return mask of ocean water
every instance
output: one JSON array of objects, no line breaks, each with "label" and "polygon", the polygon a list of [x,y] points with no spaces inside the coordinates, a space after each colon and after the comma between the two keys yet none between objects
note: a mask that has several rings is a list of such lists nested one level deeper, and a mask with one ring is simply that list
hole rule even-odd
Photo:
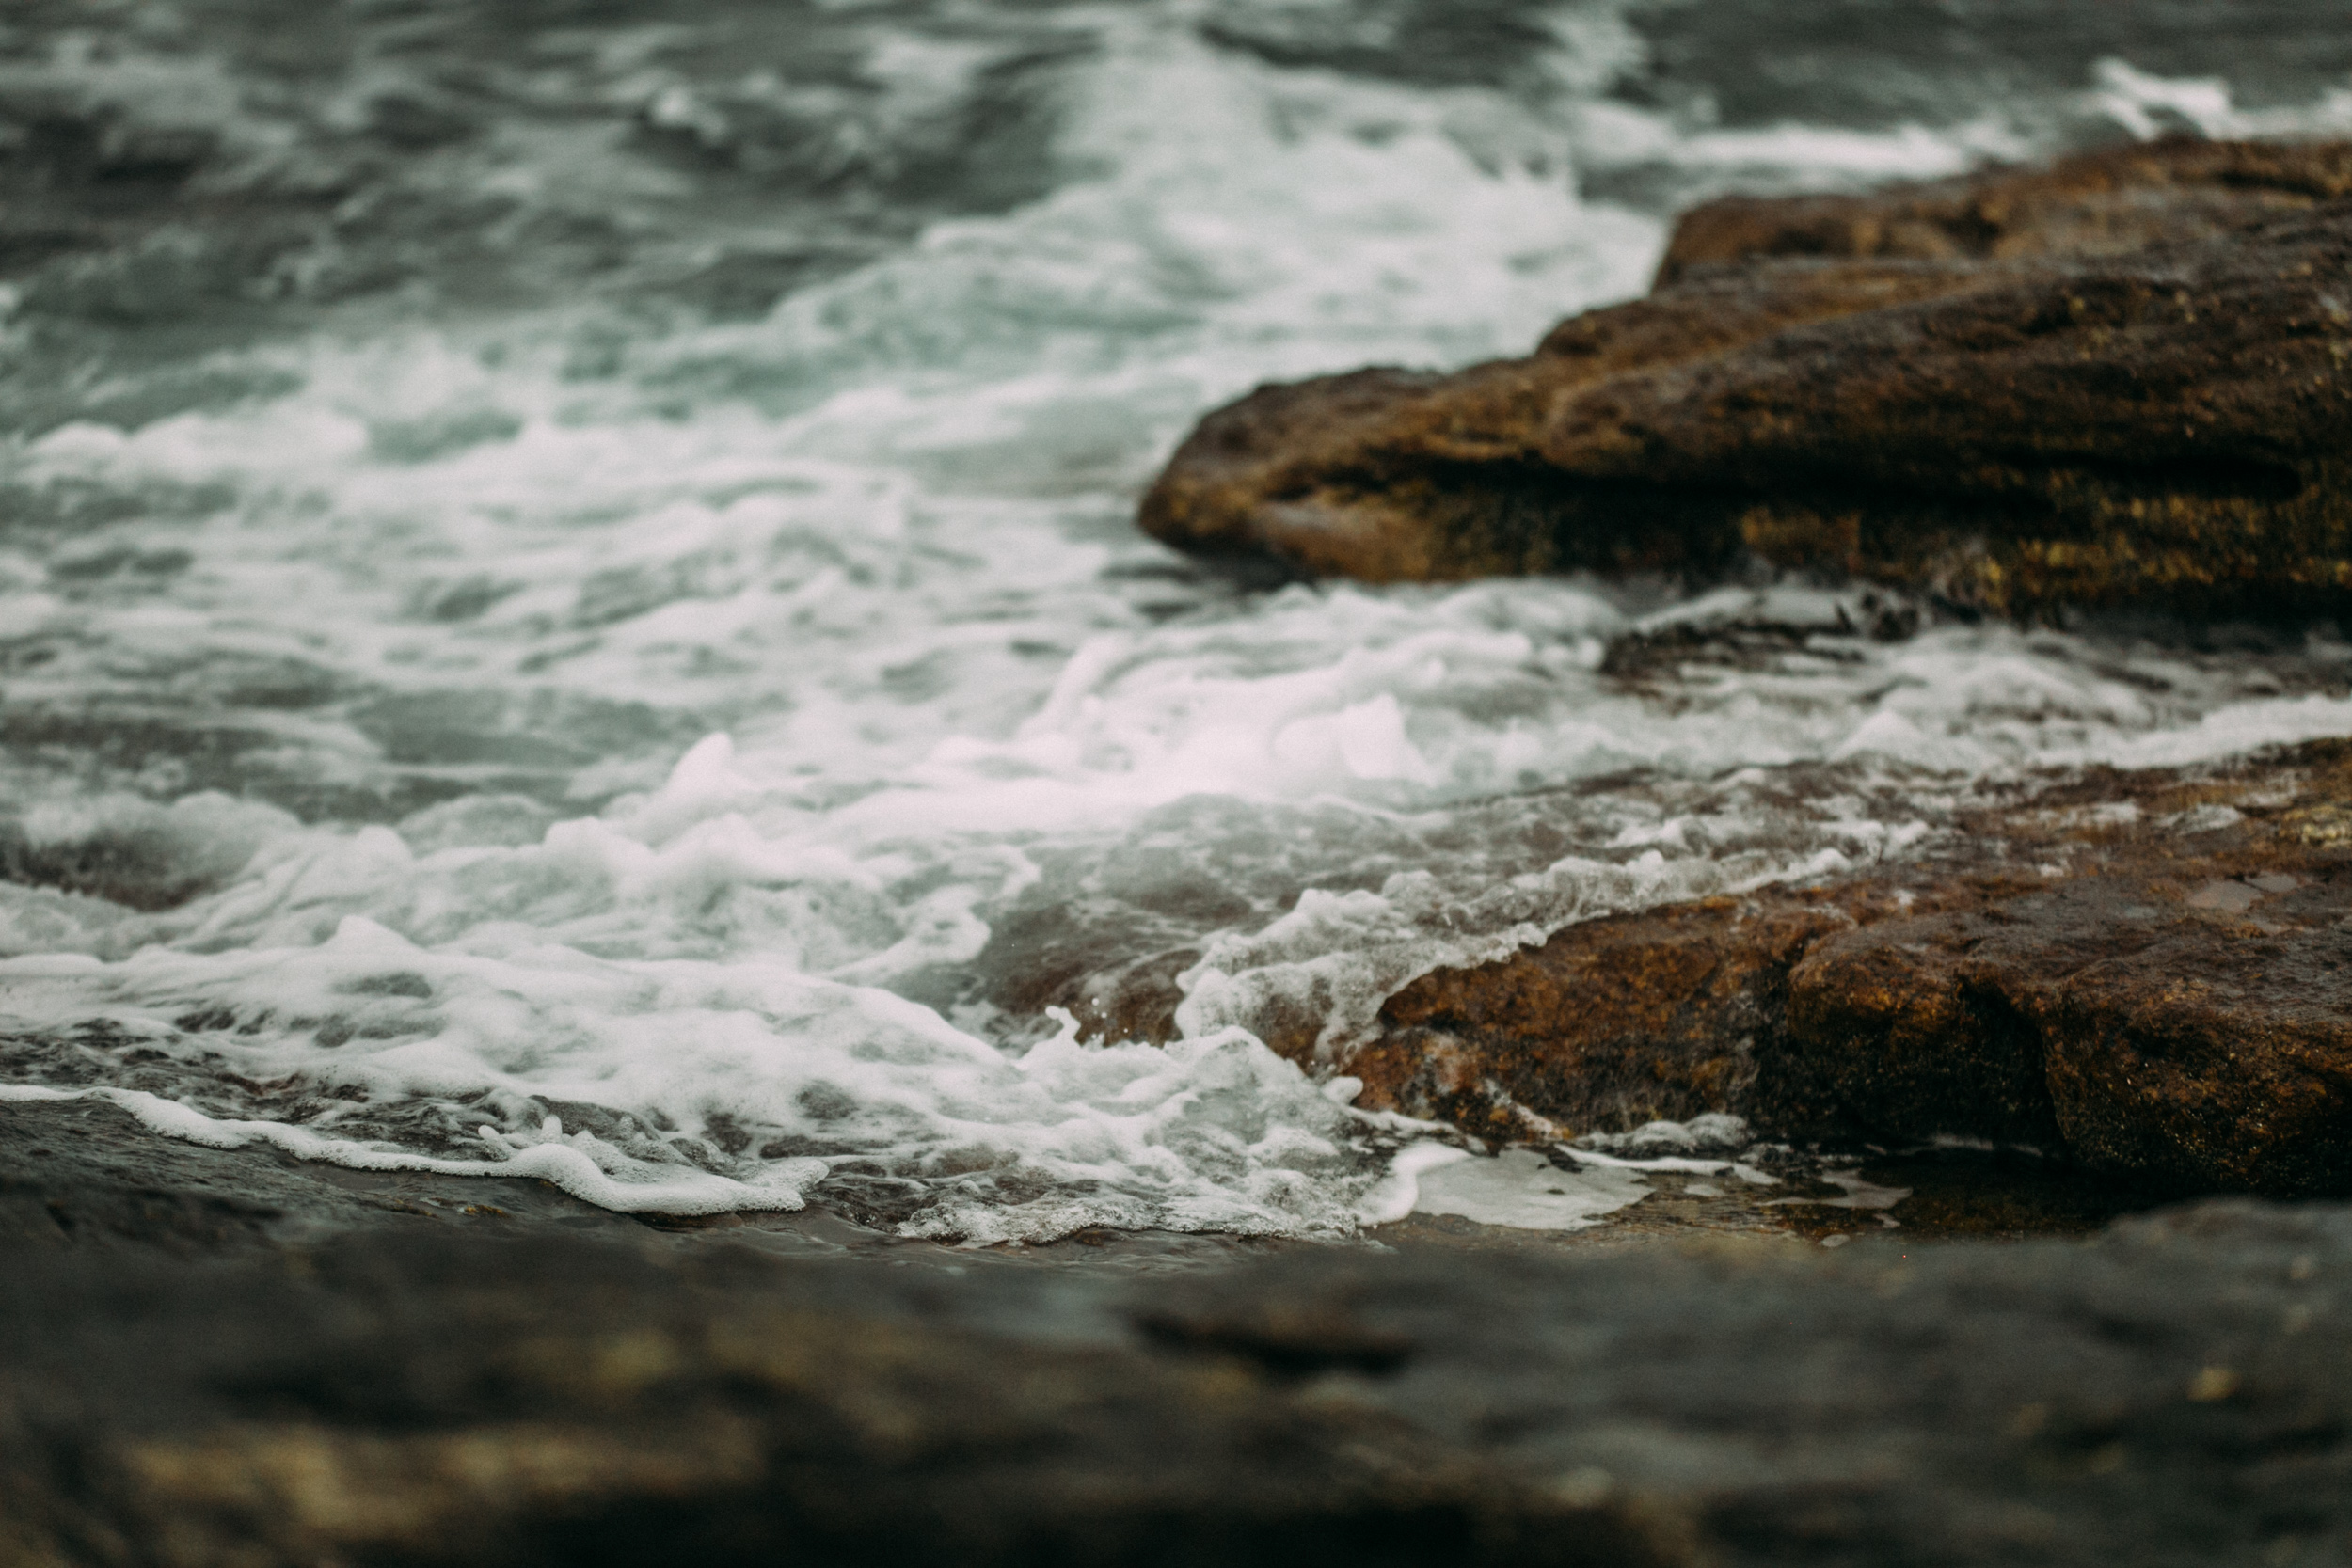
[{"label": "ocean water", "polygon": [[[2317,2],[2093,7],[1913,0],[1547,5],[1502,0],[808,0],[28,4],[0,21],[0,1096],[108,1095],[166,1134],[372,1166],[538,1175],[612,1209],[688,1212],[821,1205],[909,1235],[993,1243],[1107,1226],[1328,1237],[1411,1207],[1431,1130],[1353,1108],[1344,1058],[1388,993],[1435,966],[1497,958],[1590,914],[1915,853],[1971,788],[2035,767],[2184,762],[2352,728],[2352,651],[2332,627],[2255,647],[1932,622],[1901,642],[1835,635],[1841,602],[1822,590],[1526,580],[1440,588],[1235,587],[1136,534],[1135,499],[1199,413],[1263,381],[1383,362],[1439,366],[1526,351],[1558,317],[1644,290],[1677,208],[1717,192],[1843,188],[2161,134],[2352,133],[2352,19]],[[1605,670],[1613,639],[1694,615],[1813,627],[1761,660]],[[1055,1002],[1138,964],[1176,977],[1174,1030],[1087,1038]]]}]

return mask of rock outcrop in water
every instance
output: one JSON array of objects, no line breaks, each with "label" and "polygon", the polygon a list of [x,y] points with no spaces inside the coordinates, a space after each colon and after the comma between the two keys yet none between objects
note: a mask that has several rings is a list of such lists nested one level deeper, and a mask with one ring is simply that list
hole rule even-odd
[{"label": "rock outcrop in water", "polygon": [[2352,1218],[2340,1207],[2220,1203],[2121,1223],[2095,1243],[1947,1248],[1869,1240],[1841,1250],[1729,1241],[1553,1256],[1453,1249],[1291,1249],[1240,1264],[1145,1275],[912,1246],[881,1257],[785,1258],[628,1223],[583,1233],[561,1203],[477,1221],[460,1211],[480,1184],[421,1177],[413,1210],[354,1201],[334,1172],[291,1165],[264,1184],[280,1218],[187,1226],[205,1200],[166,1201],[214,1177],[246,1186],[252,1156],[133,1142],[54,1107],[6,1108],[5,1211],[20,1217],[0,1287],[0,1561],[31,1565],[169,1565],[751,1563],[1191,1565],[1581,1564],[1591,1568],[1853,1562],[2246,1564],[2323,1560],[2352,1532]]},{"label": "rock outcrop in water", "polygon": [[1822,887],[1784,887],[1583,922],[1502,963],[1424,975],[1387,1002],[1383,1036],[1346,1063],[1375,1103],[1510,1135],[1553,1134],[1729,1110],[1792,1137],[1910,1140],[1954,1136],[2063,1151],[2090,1168],[2173,1188],[2306,1194],[2352,1192],[2352,750],[2323,743],[2228,767],[2090,775],[1963,814],[1941,848],[1908,863]]},{"label": "rock outcrop in water", "polygon": [[1717,578],[1747,560],[1897,586],[1985,611],[2032,618],[2070,608],[2142,607],[2186,614],[2333,612],[2352,601],[2352,146],[2178,143],[2085,156],[2044,172],[2003,172],[1876,197],[1719,202],[1685,218],[1652,296],[1562,323],[1533,356],[1445,375],[1382,368],[1262,389],[1201,420],[1143,502],[1142,526],[1170,545],[1257,572],[1390,581],[1580,570]]},{"label": "rock outcrop in water", "polygon": [[1801,259],[2011,261],[2030,258],[2114,256],[2156,245],[2213,239],[2352,195],[2352,144],[2299,145],[2177,139],[2068,157],[2044,169],[2003,170],[1861,196],[1717,198],[1681,217],[1657,275],[1661,288],[1709,265]]}]

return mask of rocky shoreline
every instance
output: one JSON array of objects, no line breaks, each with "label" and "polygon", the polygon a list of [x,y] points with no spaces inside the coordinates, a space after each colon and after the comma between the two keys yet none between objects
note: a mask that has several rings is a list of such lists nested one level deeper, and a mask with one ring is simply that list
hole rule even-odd
[{"label": "rocky shoreline", "polygon": [[[2083,1173],[2162,1196],[2221,1192],[2341,1196],[2352,1188],[2352,997],[2344,992],[2352,876],[2352,753],[2342,741],[2318,741],[2193,767],[2054,770],[1973,786],[1955,795],[1910,849],[1851,870],[1581,921],[1496,963],[1433,970],[1390,995],[1370,1036],[1333,1047],[1312,1028],[1264,1030],[1268,1043],[1305,1065],[1361,1080],[1359,1106],[1445,1122],[1488,1141],[1550,1144],[1718,1113],[1740,1117],[1765,1136],[1836,1148],[1947,1143],[2031,1150]],[[1053,997],[1104,1037],[1170,1037],[1187,951],[1068,980]]]},{"label": "rocky shoreline", "polygon": [[[887,1564],[1815,1564],[2330,1563],[2352,1554],[2352,745],[2328,739],[2194,765],[2053,769],[1947,790],[1902,855],[1571,925],[1502,962],[1429,972],[1391,994],[1365,1038],[1264,1028],[1278,1052],[1360,1083],[1359,1106],[1446,1121],[1480,1145],[1638,1151],[1644,1124],[1736,1117],[1789,1153],[1769,1198],[1682,1173],[1581,1242],[1420,1214],[1345,1246],[1086,1231],[1046,1247],[982,1249],[911,1243],[837,1214],[626,1217],[530,1180],[371,1173],[158,1139],[103,1099],[0,1103],[0,1564],[200,1568],[709,1561]],[[1252,576],[1429,579],[1568,569],[1699,584],[1778,575],[1854,591],[1833,628],[1740,617],[1653,626],[1617,641],[1602,673],[1635,685],[1698,664],[1808,657],[1840,639],[1902,640],[1939,617],[2151,616],[2183,637],[2344,612],[2351,581],[2352,148],[2166,143],[1870,197],[1718,201],[1684,220],[1650,298],[1563,323],[1533,356],[1443,375],[1376,369],[1261,392],[1205,420],[1144,505],[1156,535]],[[1190,951],[1031,974],[1009,1012],[1066,1006],[1094,1036],[1166,1039]]]},{"label": "rocky shoreline", "polygon": [[[1579,571],[1698,583],[1772,574],[1870,594],[1833,629],[1720,619],[1621,638],[1602,670],[1633,683],[1687,664],[1835,654],[1837,636],[1903,640],[1934,616],[2006,615],[2027,623],[2130,615],[2193,640],[2228,616],[2285,627],[2346,609],[2352,496],[2338,467],[2352,428],[2342,366],[2351,348],[2352,146],[2176,140],[1867,196],[1717,200],[1683,217],[1648,298],[1563,322],[1531,356],[1441,375],[1378,368],[1258,391],[1203,420],[1142,505],[1142,526],[1171,544],[1257,575],[1441,580],[1499,573]],[[1502,962],[1428,974],[1388,998],[1377,1038],[1347,1042],[1332,1066],[1365,1080],[1369,1105],[1442,1118],[1488,1136],[1550,1138],[1727,1112],[1795,1140],[1963,1140],[2033,1148],[2160,1191],[2342,1196],[2352,1187],[2352,1000],[2344,992],[2346,812],[2352,784],[2337,742],[2204,767],[2044,771],[1960,800],[1919,851],[1863,872],[1584,921]],[[1106,1026],[1152,1020],[1148,971],[1090,993]],[[1320,1061],[1329,1041],[1275,1041]]]}]

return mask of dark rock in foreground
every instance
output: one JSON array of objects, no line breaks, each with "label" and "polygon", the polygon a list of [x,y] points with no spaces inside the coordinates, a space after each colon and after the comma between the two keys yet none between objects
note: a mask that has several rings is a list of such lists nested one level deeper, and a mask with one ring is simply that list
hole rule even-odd
[{"label": "dark rock in foreground", "polygon": [[[224,1563],[1030,1563],[1406,1562],[1461,1549],[1470,1560],[1666,1562],[1622,1511],[1551,1497],[1519,1478],[1480,1472],[1441,1440],[1383,1412],[1300,1397],[1280,1376],[1243,1360],[981,1333],[928,1302],[942,1281],[723,1252],[661,1262],[633,1250],[547,1238],[489,1242],[417,1235],[335,1243],[298,1258],[199,1272],[127,1264],[20,1272],[7,1290],[8,1390],[1,1499],[17,1561]],[[958,1285],[963,1310],[1018,1306],[982,1286]]]},{"label": "dark rock in foreground", "polygon": [[2177,143],[2094,155],[2044,173],[2008,173],[1875,198],[1716,205],[1688,218],[1654,295],[1563,323],[1533,356],[1441,375],[1380,368],[1261,390],[1204,419],[1143,502],[1141,525],[1169,544],[1256,571],[1393,581],[1581,570],[1716,578],[1745,559],[1890,584],[1994,612],[2031,616],[2073,607],[2139,606],[2190,614],[2338,612],[2352,589],[2352,149]]},{"label": "dark rock in foreground", "polygon": [[1780,887],[1585,922],[1498,964],[1430,974],[1389,999],[1382,1036],[1343,1066],[1366,1081],[1368,1101],[1506,1135],[1552,1136],[1728,1110],[1789,1136],[1901,1141],[1954,1136],[2063,1151],[2087,1167],[2176,1190],[2352,1193],[2352,752],[2323,743],[2222,767],[2090,775],[1964,813],[1936,853],[1820,887]]},{"label": "dark rock in foreground", "polygon": [[[1581,1255],[1305,1249],[1146,1279],[914,1247],[870,1259],[785,1259],[621,1224],[599,1239],[517,1211],[503,1227],[433,1224],[362,1204],[298,1246],[246,1227],[204,1241],[165,1223],[141,1245],[134,1223],[14,1247],[0,1290],[0,1561],[36,1565],[591,1564],[634,1562],[1023,1565],[1477,1564],[2261,1564],[2342,1561],[2352,1534],[2352,1212],[2233,1202],[2124,1223],[2096,1243],[1941,1248],[1867,1241],[1838,1251],[1754,1243]],[[50,1197],[86,1214],[101,1177],[87,1168]],[[44,1203],[40,1182],[17,1181],[17,1205]]]}]

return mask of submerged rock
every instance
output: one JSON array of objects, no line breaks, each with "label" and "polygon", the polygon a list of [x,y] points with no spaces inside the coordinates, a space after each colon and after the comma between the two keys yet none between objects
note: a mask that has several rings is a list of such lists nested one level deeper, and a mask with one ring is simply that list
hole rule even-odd
[{"label": "submerged rock", "polygon": [[1731,1113],[1784,1136],[1922,1141],[1954,1137],[2061,1151],[2090,1168],[2176,1189],[2352,1193],[2352,749],[2329,741],[2223,767],[2085,775],[1963,813],[1940,845],[1911,862],[1819,886],[1788,886],[1588,920],[1500,963],[1428,974],[1388,999],[1380,1035],[1344,1062],[1371,1103],[1512,1136],[1549,1136]]},{"label": "submerged rock", "polygon": [[2352,438],[2352,148],[2171,143],[1876,197],[1716,204],[1687,218],[1653,295],[1562,323],[1532,356],[1443,374],[1378,368],[1259,390],[1201,420],[1142,503],[1141,526],[1169,544],[1256,572],[1389,581],[1579,570],[1718,578],[1746,560],[1891,585],[1984,611],[2035,617],[2071,607],[2142,607],[2192,614],[2337,611],[2352,588],[2352,483],[2343,455]]}]

